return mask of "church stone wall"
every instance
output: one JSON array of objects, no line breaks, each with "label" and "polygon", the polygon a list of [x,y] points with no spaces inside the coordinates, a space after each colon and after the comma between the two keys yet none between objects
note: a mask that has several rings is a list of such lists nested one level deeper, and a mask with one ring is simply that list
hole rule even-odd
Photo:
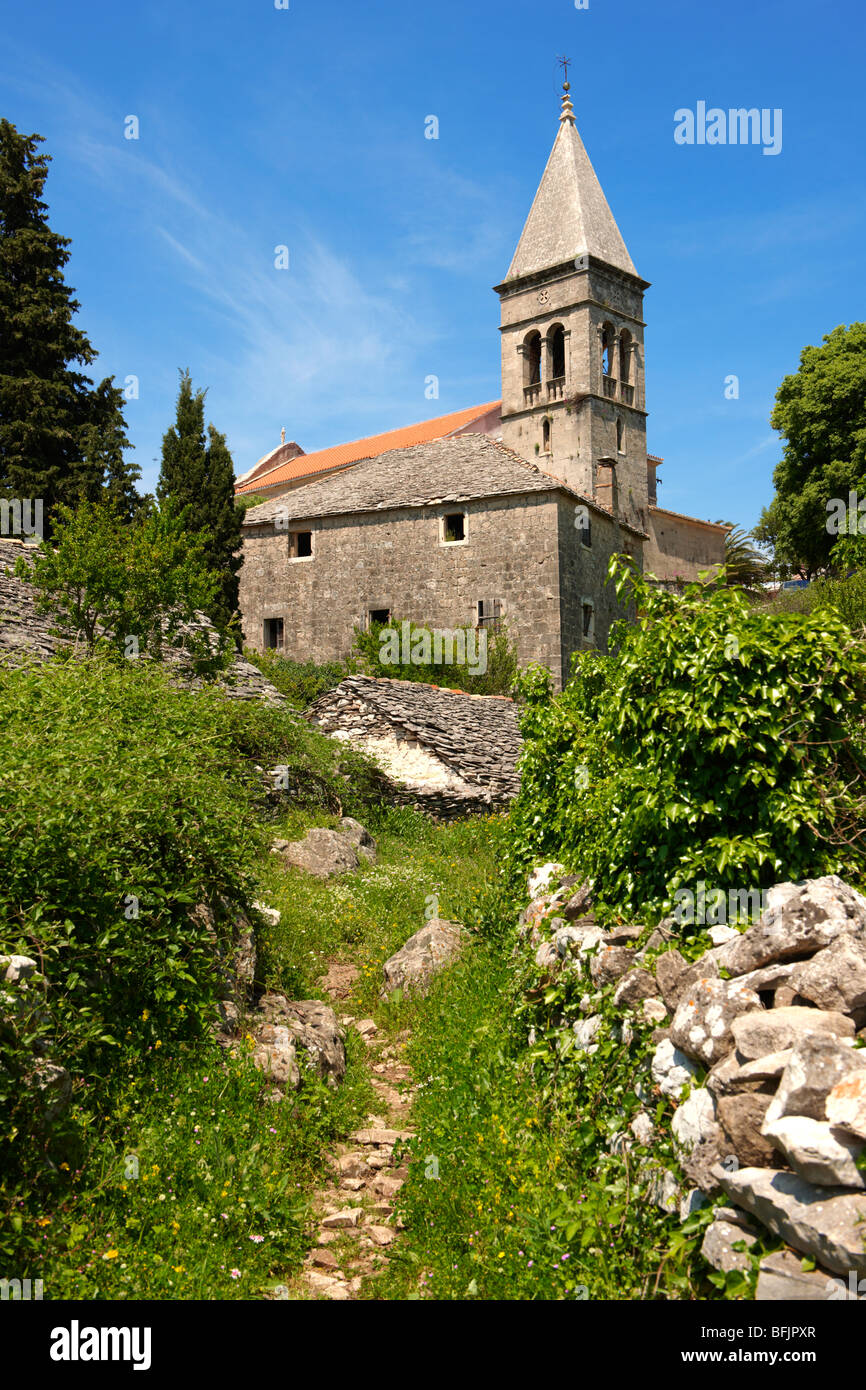
[{"label": "church stone wall", "polygon": [[650,538],[644,547],[644,570],[662,581],[684,580],[688,582],[697,579],[699,572],[714,568],[724,562],[725,532],[720,528],[708,526],[694,519],[653,507],[649,513],[649,526]]},{"label": "church stone wall", "polygon": [[[613,519],[591,512],[591,546],[583,544],[580,530],[575,527],[575,505],[563,496],[558,509],[559,558],[561,605],[561,670],[563,683],[569,678],[572,652],[590,649],[606,651],[611,624],[623,616],[633,617],[633,613],[620,607],[612,584],[606,582],[608,565],[612,554],[625,553],[632,555],[640,565],[641,540],[617,525]],[[583,606],[588,598],[593,603],[593,635],[591,641],[583,637]]]},{"label": "church stone wall", "polygon": [[[268,526],[244,528],[244,564],[240,573],[240,602],[247,644],[262,650],[265,618],[283,618],[286,656],[319,662],[345,658],[352,649],[354,626],[366,623],[370,609],[389,609],[393,617],[444,630],[476,623],[478,600],[499,600],[521,663],[538,660],[558,673],[561,653],[558,576],[559,550],[557,492],[512,498],[492,498],[479,502],[393,510],[292,522],[293,528],[313,530],[313,558],[289,559],[287,535]],[[440,516],[463,509],[467,514],[467,542],[440,544]]]}]

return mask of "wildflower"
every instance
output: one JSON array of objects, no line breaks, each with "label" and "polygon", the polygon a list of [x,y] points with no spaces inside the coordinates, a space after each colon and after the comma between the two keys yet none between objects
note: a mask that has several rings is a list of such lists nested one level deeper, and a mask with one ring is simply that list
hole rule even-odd
[{"label": "wildflower", "polygon": [[51,1217],[42,1217],[38,1219],[36,1224],[41,1227],[44,1227],[51,1224]]},{"label": "wildflower", "polygon": [[102,1259],[107,1260],[117,1259],[119,1253],[117,1249],[113,1249],[103,1253]]},{"label": "wildflower", "polygon": [[237,1279],[241,1277],[241,1273],[239,1269],[234,1268],[230,1272],[230,1274],[233,1279]]},{"label": "wildflower", "polygon": [[255,1243],[262,1243],[265,1239],[263,1235],[250,1235],[249,1239]]}]

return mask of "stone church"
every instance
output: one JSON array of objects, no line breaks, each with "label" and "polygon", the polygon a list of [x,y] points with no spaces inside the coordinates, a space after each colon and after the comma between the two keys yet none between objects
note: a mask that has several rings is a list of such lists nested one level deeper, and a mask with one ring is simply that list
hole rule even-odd
[{"label": "stone church", "polygon": [[567,82],[556,139],[508,272],[497,288],[501,317],[501,400],[309,455],[286,439],[237,482],[237,493],[267,498],[245,514],[240,594],[245,639],[252,648],[276,648],[296,660],[334,661],[350,653],[354,629],[378,621],[411,621],[439,631],[494,628],[504,620],[522,663],[535,660],[550,668],[557,686],[567,678],[573,651],[606,645],[609,627],[620,612],[605,576],[611,554],[627,553],[661,584],[674,585],[722,562],[726,528],[659,508],[656,492],[657,457],[647,453],[643,297],[650,284],[638,275],[577,130]]}]

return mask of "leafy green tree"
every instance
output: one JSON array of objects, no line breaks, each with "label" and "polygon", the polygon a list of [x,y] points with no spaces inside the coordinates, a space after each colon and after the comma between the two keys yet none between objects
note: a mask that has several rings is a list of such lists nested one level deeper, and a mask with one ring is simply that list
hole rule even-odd
[{"label": "leafy green tree", "polygon": [[219,581],[206,564],[207,535],[189,536],[173,502],[143,506],[131,523],[125,522],[117,504],[108,498],[96,503],[84,501],[74,510],[58,505],[52,546],[39,547],[31,558],[18,560],[16,575],[34,584],[38,591],[37,607],[42,614],[56,615],[58,630],[67,637],[82,640],[89,655],[102,645],[129,659],[143,653],[158,661],[173,649],[185,649],[199,675],[218,671],[226,662],[227,640],[195,617],[212,607]]},{"label": "leafy green tree", "polygon": [[207,611],[217,625],[226,629],[233,621],[237,629],[238,599],[238,573],[243,562],[240,554],[243,513],[235,506],[233,461],[224,436],[210,423],[205,433],[204,412],[205,389],[193,390],[190,374],[187,369],[181,373],[175,424],[164,434],[161,471],[157,491],[160,501],[172,500],[191,535],[204,537],[204,558],[218,582],[213,601]]},{"label": "leafy green tree", "polygon": [[785,377],[779,388],[770,423],[785,439],[783,457],[774,472],[775,495],[754,533],[757,541],[773,545],[777,560],[812,577],[828,568],[837,537],[828,527],[827,503],[836,498],[846,502],[851,491],[866,493],[866,322],[838,327],[824,337],[822,345],[803,348],[797,373]]},{"label": "leafy green tree", "polygon": [[43,137],[22,134],[7,120],[0,120],[0,494],[10,497],[42,499],[48,530],[57,503],[73,504],[82,495],[95,501],[106,483],[129,514],[135,505],[134,483],[140,471],[122,459],[127,447],[120,392],[108,377],[97,388],[83,371],[97,356],[85,333],[73,322],[79,305],[62,274],[69,259],[69,239],[50,230],[43,196],[50,157],[37,151]]}]

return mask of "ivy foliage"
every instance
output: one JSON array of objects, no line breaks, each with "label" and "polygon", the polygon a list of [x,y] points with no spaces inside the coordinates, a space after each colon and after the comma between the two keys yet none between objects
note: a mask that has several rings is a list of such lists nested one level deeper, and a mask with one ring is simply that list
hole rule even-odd
[{"label": "ivy foliage", "polygon": [[594,880],[597,900],[617,912],[632,915],[669,909],[676,889],[758,890],[778,881],[837,872],[859,881],[864,877],[862,716],[866,671],[866,649],[837,612],[769,613],[756,610],[739,590],[692,583],[678,596],[653,587],[622,558],[613,559],[609,570],[620,594],[630,589],[637,604],[637,623],[617,628],[615,655],[577,655],[570,684],[555,697],[547,673],[536,667],[522,677],[524,750],[521,793],[513,811],[516,867],[540,856],[555,857]]}]

